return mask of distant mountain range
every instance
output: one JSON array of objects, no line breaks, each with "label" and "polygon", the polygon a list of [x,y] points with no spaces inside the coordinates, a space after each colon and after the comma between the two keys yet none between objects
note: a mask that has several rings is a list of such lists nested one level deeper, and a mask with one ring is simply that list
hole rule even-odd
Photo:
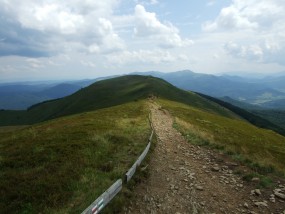
[{"label": "distant mountain range", "polygon": [[103,78],[92,79],[73,81],[56,82],[52,81],[42,82],[34,82],[14,83],[10,83],[0,84],[0,109],[15,110],[24,110],[33,105],[43,101],[56,99],[64,97],[70,95],[74,93],[80,89],[100,80],[111,78],[112,77],[101,77]]},{"label": "distant mountain range", "polygon": [[188,70],[181,71],[170,73],[165,73],[153,71],[149,72],[135,73],[138,74],[145,75],[149,75],[161,78],[182,89],[194,91],[205,94],[215,97],[229,97],[235,100],[241,101],[252,104],[256,104],[262,106],[267,106],[266,102],[270,102],[274,101],[277,105],[279,101],[285,98],[285,77],[272,77],[260,79],[250,79],[239,77],[226,75],[220,76],[205,74],[195,73]]},{"label": "distant mountain range", "polygon": [[[189,70],[186,70],[169,73],[164,73],[155,71],[145,72],[136,72],[132,74],[149,75],[163,79],[176,86],[182,89],[201,93],[218,98],[230,98],[226,101],[234,105],[241,107],[257,109],[261,108],[270,109],[285,109],[285,76],[260,78],[247,78],[236,76],[225,75],[219,76],[207,74],[195,73]],[[66,82],[22,83],[0,84],[0,109],[23,110],[39,102],[60,98],[74,93],[80,89],[89,85],[99,80],[111,78],[112,77],[105,77],[101,78],[88,80],[70,81]]]}]

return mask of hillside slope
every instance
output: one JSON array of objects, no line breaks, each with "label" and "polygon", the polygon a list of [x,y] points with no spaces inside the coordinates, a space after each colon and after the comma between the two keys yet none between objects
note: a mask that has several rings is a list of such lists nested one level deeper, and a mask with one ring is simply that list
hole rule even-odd
[{"label": "hillside slope", "polygon": [[180,102],[212,112],[230,117],[236,117],[233,113],[208,100],[201,97],[193,93],[187,92],[177,88],[164,80],[149,76],[129,75],[131,76],[124,76],[97,82],[69,96],[60,99],[48,101],[34,105],[26,111],[0,111],[0,125],[17,125],[30,124],[64,116],[108,107],[146,98],[151,95],[171,100]]},{"label": "hillside slope", "polygon": [[[219,99],[226,102],[243,109],[253,114],[263,118],[272,123],[275,124],[285,130],[285,112],[284,107],[279,109],[277,108],[277,105],[276,105],[274,109],[270,109],[255,105],[251,105],[246,103],[235,100],[228,97],[224,97]],[[277,101],[273,103],[277,103]]]},{"label": "hillside slope", "polygon": [[[149,111],[144,102],[132,102],[127,104],[101,110],[69,116],[45,122],[13,131],[6,130],[0,131],[0,169],[0,207],[1,213],[80,213],[88,206],[117,179],[121,178],[141,153],[147,144],[150,131],[148,116]],[[122,200],[121,195],[109,209],[109,213],[117,213],[121,206]]]},{"label": "hillside slope", "polygon": [[[258,127],[272,130],[280,134],[285,136],[285,130],[282,123],[279,123],[284,119],[282,118],[279,119],[282,120],[276,123],[274,120],[264,113],[266,115],[262,115],[260,110],[259,112],[261,113],[255,113],[259,111],[255,111],[251,110],[246,110],[237,106],[233,105],[232,104],[206,95],[200,94],[199,95],[220,105],[230,110],[248,121],[252,124]],[[269,114],[274,117],[274,115],[273,111]],[[283,116],[284,117],[285,116],[281,114],[283,113],[281,111],[279,116]]]}]

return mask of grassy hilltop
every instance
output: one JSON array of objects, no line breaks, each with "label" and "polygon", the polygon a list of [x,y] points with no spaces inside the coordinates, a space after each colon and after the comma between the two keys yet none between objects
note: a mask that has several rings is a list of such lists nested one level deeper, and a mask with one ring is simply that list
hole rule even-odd
[{"label": "grassy hilltop", "polygon": [[0,111],[0,125],[22,125],[31,124],[68,115],[114,106],[136,100],[147,98],[150,94],[157,95],[164,98],[193,105],[199,108],[227,115],[231,113],[221,109],[219,106],[198,96],[179,89],[175,87],[163,80],[149,76],[130,75],[101,81],[95,83],[88,87],[84,88],[69,96],[60,99],[43,102],[30,107],[27,111],[14,111],[4,110]]}]

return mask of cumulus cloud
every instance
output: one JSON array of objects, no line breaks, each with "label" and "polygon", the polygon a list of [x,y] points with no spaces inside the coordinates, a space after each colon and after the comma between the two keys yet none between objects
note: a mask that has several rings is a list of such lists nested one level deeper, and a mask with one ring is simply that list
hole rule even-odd
[{"label": "cumulus cloud", "polygon": [[117,0],[96,1],[84,0],[86,1],[73,0],[66,2],[62,1],[34,0],[23,1],[11,0],[10,1],[0,0],[1,5],[0,12],[2,16],[0,23],[0,33],[5,39],[0,42],[1,50],[0,55],[8,55],[37,56],[47,56],[56,54],[59,52],[69,51],[71,47],[80,51],[92,53],[110,52],[115,51],[124,47],[124,42],[115,31],[109,18],[113,12],[113,8],[117,4]]},{"label": "cumulus cloud", "polygon": [[[187,39],[182,39],[177,28],[169,22],[161,23],[154,13],[147,12],[143,5],[136,5],[134,14],[115,15],[114,11],[119,4],[119,0],[92,1],[90,0],[71,0],[67,2],[55,0],[32,0],[22,1],[12,0],[8,1],[4,0],[0,0],[1,5],[0,12],[3,18],[0,21],[0,56],[16,55],[30,57],[48,57],[64,53],[77,52],[91,54],[109,54],[113,52],[126,50],[127,46],[124,40],[118,33],[123,31],[131,34],[130,29],[134,28],[134,41],[143,42],[149,42],[157,46],[164,48],[184,47],[192,44],[194,41]],[[146,1],[150,4],[158,4],[157,0]]]},{"label": "cumulus cloud", "polygon": [[120,50],[124,48],[124,43],[122,39],[114,32],[113,27],[111,21],[104,18],[99,18],[98,21],[98,26],[96,22],[95,22],[93,27],[93,32],[94,38],[90,40],[91,44],[89,42],[89,38],[86,38],[87,43],[86,44],[90,53],[98,53],[102,52],[103,53],[116,51]]},{"label": "cumulus cloud", "polygon": [[282,3],[282,0],[250,0],[246,1],[240,0],[233,0],[229,6],[223,8],[215,19],[207,22],[202,25],[202,29],[207,33],[212,34],[219,34],[223,37],[224,43],[223,47],[226,52],[232,56],[245,59],[249,61],[253,61],[261,63],[272,63],[285,64],[285,60],[280,57],[285,51],[285,29],[284,25],[285,21],[285,8]]},{"label": "cumulus cloud", "polygon": [[41,68],[45,66],[43,64],[40,60],[32,58],[28,58],[26,61],[28,62],[29,66],[35,69]]},{"label": "cumulus cloud", "polygon": [[150,38],[159,41],[159,45],[162,47],[167,48],[180,47],[189,45],[193,44],[193,41],[188,39],[182,39],[179,34],[179,30],[172,24],[169,22],[165,23],[161,23],[157,18],[155,13],[147,12],[144,7],[145,6],[140,5],[136,5],[135,10],[135,24],[134,33],[136,37],[141,38]]},{"label": "cumulus cloud", "polygon": [[255,60],[259,61],[262,60],[263,54],[263,49],[258,45],[247,45],[249,46],[241,45],[241,46],[233,42],[228,42],[230,43],[225,44],[225,50],[230,54],[237,57],[249,59]]},{"label": "cumulus cloud", "polygon": [[239,58],[245,59],[249,61],[253,61],[263,63],[277,63],[281,65],[285,65],[285,61],[283,57],[285,53],[285,47],[280,45],[274,41],[265,41],[264,43],[256,44],[245,44],[241,42],[237,43],[233,42],[229,42],[225,44],[224,43],[224,48],[227,54],[228,54],[234,57]]},{"label": "cumulus cloud", "polygon": [[284,7],[281,6],[282,0],[249,0],[245,1],[241,0],[233,0],[231,5],[223,8],[217,18],[213,21],[209,21],[203,24],[202,28],[206,31],[210,31],[228,29],[235,29],[233,30],[242,29],[250,29],[254,30],[272,27],[276,20],[280,20],[280,18],[284,17]]},{"label": "cumulus cloud", "polygon": [[177,61],[185,61],[189,60],[187,56],[182,54],[178,55],[173,54],[168,51],[156,49],[157,50],[147,50],[129,51],[125,51],[117,53],[112,54],[107,56],[108,60],[109,61],[113,63],[123,65],[125,64],[140,63],[154,64],[171,63]]}]

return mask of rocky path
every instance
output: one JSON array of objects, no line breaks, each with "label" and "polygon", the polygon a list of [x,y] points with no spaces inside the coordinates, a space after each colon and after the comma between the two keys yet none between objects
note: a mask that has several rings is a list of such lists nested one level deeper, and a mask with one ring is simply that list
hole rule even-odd
[{"label": "rocky path", "polygon": [[146,181],[138,185],[135,190],[135,195],[128,207],[124,209],[124,213],[172,213],[176,214],[183,213],[278,213],[285,214],[285,199],[282,199],[285,192],[285,186],[280,183],[274,190],[264,190],[255,189],[254,182],[258,182],[257,178],[251,182],[245,182],[237,175],[233,173],[236,167],[242,167],[237,164],[227,159],[217,152],[189,144],[177,130],[173,128],[173,119],[167,111],[161,109],[156,103],[151,103],[150,107],[152,114],[152,122],[158,138],[158,142],[149,164],[150,176]]}]

